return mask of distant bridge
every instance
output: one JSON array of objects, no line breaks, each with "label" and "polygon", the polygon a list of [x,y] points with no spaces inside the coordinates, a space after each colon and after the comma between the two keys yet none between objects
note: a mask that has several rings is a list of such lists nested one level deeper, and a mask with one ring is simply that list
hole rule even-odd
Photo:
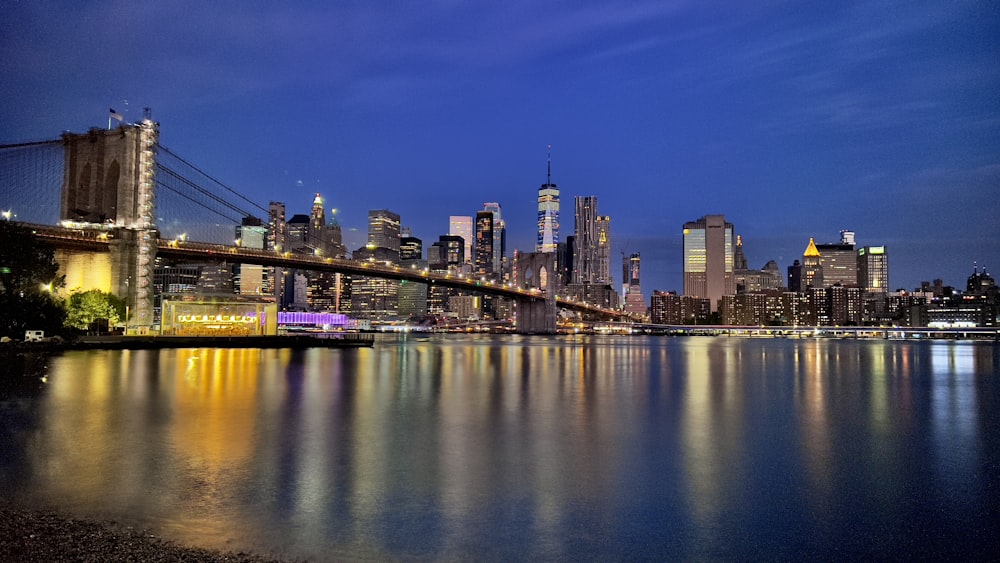
[{"label": "distant bridge", "polygon": [[[249,219],[266,226],[269,211],[158,143],[158,127],[147,111],[142,121],[107,130],[93,129],[83,134],[64,133],[60,139],[0,146],[0,210],[6,219],[27,225],[41,238],[62,249],[109,254],[110,291],[126,300],[131,312],[128,326],[149,327],[153,324],[153,278],[156,257],[199,262],[225,262],[417,282],[509,299],[517,304],[517,331],[528,333],[554,333],[558,307],[605,319],[624,319],[623,313],[558,296],[553,254],[525,253],[517,256],[517,278],[512,285],[480,278],[401,267],[390,262],[355,261],[218,243],[232,240],[235,229]],[[180,233],[191,234],[183,242]]]}]

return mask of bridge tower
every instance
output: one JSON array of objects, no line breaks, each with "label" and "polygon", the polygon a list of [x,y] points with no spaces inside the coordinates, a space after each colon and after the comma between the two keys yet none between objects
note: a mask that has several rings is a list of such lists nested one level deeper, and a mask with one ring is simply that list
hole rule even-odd
[{"label": "bridge tower", "polygon": [[158,236],[155,223],[155,155],[158,137],[158,124],[152,121],[147,108],[142,122],[122,125],[112,130],[91,129],[87,134],[63,134],[65,164],[59,219],[82,229],[99,229],[111,232],[111,292],[125,300],[128,307],[126,323],[140,331],[147,330],[153,325],[153,268]]},{"label": "bridge tower", "polygon": [[515,278],[517,287],[527,289],[540,289],[544,294],[544,300],[518,300],[517,305],[516,329],[519,334],[555,334],[557,329],[557,316],[556,295],[559,287],[556,265],[556,253],[552,252],[515,253]]}]

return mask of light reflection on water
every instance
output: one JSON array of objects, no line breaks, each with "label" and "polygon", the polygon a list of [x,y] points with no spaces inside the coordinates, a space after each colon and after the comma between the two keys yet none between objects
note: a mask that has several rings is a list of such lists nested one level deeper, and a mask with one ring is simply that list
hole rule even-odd
[{"label": "light reflection on water", "polygon": [[6,390],[0,407],[0,484],[17,502],[148,525],[181,542],[292,557],[491,558],[750,558],[813,555],[873,557],[987,554],[997,543],[989,529],[1000,505],[1000,452],[998,346],[987,343],[688,338],[458,337],[385,339],[373,349],[296,351],[207,349],[68,353],[50,362],[48,382],[26,397]]}]

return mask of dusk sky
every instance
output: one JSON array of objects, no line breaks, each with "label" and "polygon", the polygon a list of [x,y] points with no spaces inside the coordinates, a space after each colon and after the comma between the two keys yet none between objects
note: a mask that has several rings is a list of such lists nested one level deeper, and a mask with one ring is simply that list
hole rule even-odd
[{"label": "dusk sky", "polygon": [[562,191],[561,238],[573,233],[573,196],[597,195],[600,214],[612,216],[613,274],[620,285],[620,253],[642,252],[643,290],[682,290],[681,224],[709,214],[723,214],[736,226],[752,268],[774,258],[783,272],[815,236],[817,242],[837,242],[840,229],[854,229],[858,244],[888,246],[891,287],[910,289],[933,277],[962,288],[975,260],[1000,275],[1000,3],[991,1],[811,2],[598,1],[414,2],[61,2],[0,0],[0,144],[55,138],[62,132],[106,126],[110,106],[134,122],[151,106],[162,144],[258,202],[285,201],[290,214],[307,213],[316,191],[337,211],[351,250],[364,243],[368,209],[391,208],[427,247],[448,229],[448,215],[473,215],[487,201],[500,202],[508,229],[508,249],[534,250],[537,188],[546,180],[546,146],[552,144],[552,179]]}]

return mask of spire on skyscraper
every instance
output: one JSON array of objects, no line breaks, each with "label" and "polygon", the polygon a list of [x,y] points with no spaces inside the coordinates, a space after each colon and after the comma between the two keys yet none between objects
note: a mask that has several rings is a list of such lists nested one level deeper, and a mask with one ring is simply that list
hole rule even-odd
[{"label": "spire on skyscraper", "polygon": [[552,145],[550,144],[546,146],[548,150],[547,163],[547,180],[546,184],[551,185],[551,151]]}]

